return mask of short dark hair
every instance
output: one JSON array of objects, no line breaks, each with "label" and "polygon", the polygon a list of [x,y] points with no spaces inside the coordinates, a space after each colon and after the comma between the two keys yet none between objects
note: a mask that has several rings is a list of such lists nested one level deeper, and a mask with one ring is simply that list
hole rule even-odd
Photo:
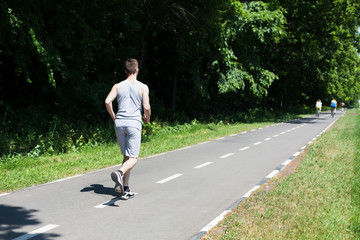
[{"label": "short dark hair", "polygon": [[132,59],[127,59],[125,62],[125,72],[128,74],[135,74],[138,69],[138,61],[135,59],[134,59],[130,58]]}]

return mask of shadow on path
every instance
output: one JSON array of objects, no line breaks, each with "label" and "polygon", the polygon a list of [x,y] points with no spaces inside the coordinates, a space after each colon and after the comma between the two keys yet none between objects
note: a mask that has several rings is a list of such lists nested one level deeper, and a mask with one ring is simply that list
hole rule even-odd
[{"label": "shadow on path", "polygon": [[118,205],[115,205],[116,201],[123,200],[115,193],[114,188],[104,187],[103,185],[99,184],[91,184],[90,187],[86,187],[81,190],[80,192],[88,192],[92,191],[97,194],[108,195],[115,197],[113,198],[107,202],[102,204],[102,205],[107,206],[118,207]]},{"label": "shadow on path", "polygon": [[[38,210],[28,210],[22,207],[12,206],[8,205],[0,204],[0,239],[13,239],[29,233],[23,232],[15,232],[22,227],[32,225],[41,225],[42,223],[34,217],[34,213],[38,212]],[[44,233],[42,234],[36,235],[36,239],[46,240],[53,239],[60,237],[60,235],[56,234],[48,234]],[[34,226],[34,230],[43,226]]]}]

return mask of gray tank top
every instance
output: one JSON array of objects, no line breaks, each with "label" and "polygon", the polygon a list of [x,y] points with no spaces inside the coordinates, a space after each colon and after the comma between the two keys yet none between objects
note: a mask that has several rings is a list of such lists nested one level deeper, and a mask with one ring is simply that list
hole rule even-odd
[{"label": "gray tank top", "polygon": [[142,101],[141,88],[140,90],[141,82],[137,81],[130,83],[125,80],[120,82],[120,86],[118,89],[117,99],[118,105],[118,109],[115,122],[115,127],[125,126],[126,127],[133,127],[137,128],[141,130],[142,128]]}]

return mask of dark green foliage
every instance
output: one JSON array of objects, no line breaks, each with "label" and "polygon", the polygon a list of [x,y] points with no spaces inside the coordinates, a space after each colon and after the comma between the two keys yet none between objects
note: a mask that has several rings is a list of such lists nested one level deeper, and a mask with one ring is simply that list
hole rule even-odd
[{"label": "dark green foliage", "polygon": [[[318,98],[322,99],[325,106],[333,96],[349,105],[354,104],[360,97],[360,83],[359,36],[356,32],[360,23],[359,2],[355,0],[319,1],[314,2],[273,0],[263,1],[208,0],[186,0],[142,1],[136,0],[90,1],[85,4],[83,0],[45,1],[4,0],[0,2],[0,118],[1,124],[0,153],[26,152],[38,146],[42,152],[67,151],[81,141],[81,136],[89,141],[93,132],[111,124],[103,102],[113,84],[126,78],[123,69],[124,60],[131,57],[138,58],[140,65],[139,80],[149,85],[153,117],[162,121],[185,123],[193,119],[228,118],[239,114],[243,120],[256,108],[263,112],[276,110],[289,111],[312,108]],[[98,142],[109,141],[107,133]],[[54,131],[54,118],[58,122]]]}]

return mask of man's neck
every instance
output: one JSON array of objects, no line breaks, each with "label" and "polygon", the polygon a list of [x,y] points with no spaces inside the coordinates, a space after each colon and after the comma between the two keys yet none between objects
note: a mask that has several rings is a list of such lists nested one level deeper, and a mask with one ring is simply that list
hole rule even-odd
[{"label": "man's neck", "polygon": [[137,79],[137,75],[136,74],[132,74],[127,76],[129,77],[126,79],[126,80],[130,82],[135,82]]}]

